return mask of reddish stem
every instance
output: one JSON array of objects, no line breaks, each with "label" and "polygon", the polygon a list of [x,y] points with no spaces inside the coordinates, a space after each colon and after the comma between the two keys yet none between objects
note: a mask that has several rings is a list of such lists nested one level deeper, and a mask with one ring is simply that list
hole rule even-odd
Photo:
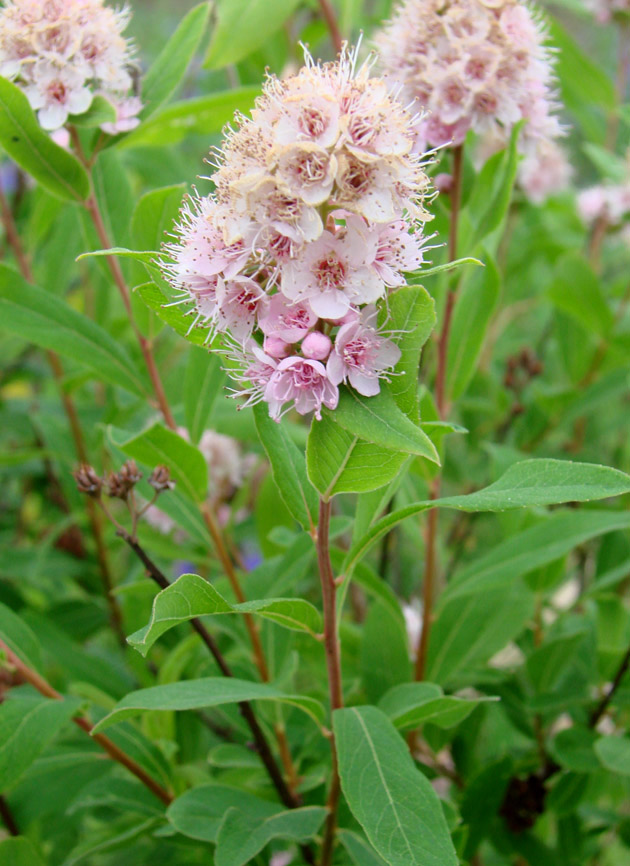
[{"label": "reddish stem", "polygon": [[[98,733],[93,733],[93,726],[85,717],[77,716],[73,720],[77,725],[94,739],[109,755],[113,759],[125,767],[134,775],[157,797],[168,806],[174,799],[172,795],[152,778],[146,771],[104,734]],[[30,668],[0,639],[0,648],[5,654],[8,661],[21,677],[45,697],[55,700],[63,700],[63,696],[58,692],[42,677],[35,671]]]},{"label": "reddish stem", "polygon": [[319,0],[320,8],[330,34],[331,40],[336,53],[338,54],[342,51],[343,45],[343,39],[339,27],[335,11],[330,0]]},{"label": "reddish stem", "polygon": [[[331,713],[343,707],[343,697],[339,640],[337,631],[336,604],[336,586],[330,558],[329,541],[329,532],[331,512],[331,502],[321,499],[316,541],[318,562],[322,591],[324,622],[324,640],[330,697]],[[340,783],[336,748],[334,738],[331,733],[332,777],[327,801],[328,815],[325,827],[321,853],[321,866],[331,866],[337,822],[337,812],[340,793]]]}]

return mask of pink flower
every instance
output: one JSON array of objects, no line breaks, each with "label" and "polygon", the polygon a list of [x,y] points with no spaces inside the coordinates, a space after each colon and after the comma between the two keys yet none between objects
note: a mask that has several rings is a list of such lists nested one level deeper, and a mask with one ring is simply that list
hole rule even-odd
[{"label": "pink flower", "polygon": [[282,269],[281,292],[292,301],[308,301],[313,312],[319,317],[333,320],[342,317],[351,305],[373,302],[383,295],[385,285],[374,271],[364,265],[365,247],[357,233],[349,229],[342,238],[325,231],[317,241],[307,245],[300,257],[289,261]]},{"label": "pink flower", "polygon": [[113,122],[109,122],[101,124],[101,129],[105,132],[111,135],[129,131],[133,129],[139,125],[140,120],[137,116],[144,105],[138,97],[133,96],[113,103],[116,113],[116,120]]},{"label": "pink flower", "polygon": [[92,101],[92,94],[88,88],[84,86],[84,77],[71,67],[57,67],[51,63],[43,61],[36,68],[37,83],[25,88],[25,93],[33,109],[37,111],[39,122],[45,130],[54,130],[63,126],[69,115],[82,114],[88,109]]},{"label": "pink flower", "polygon": [[236,340],[243,342],[250,336],[256,322],[259,309],[263,302],[265,295],[258,283],[246,277],[236,277],[227,283],[220,279],[217,287],[216,296],[218,308],[218,325],[222,330],[228,329]]},{"label": "pink flower", "polygon": [[336,408],[339,396],[337,387],[328,378],[326,369],[320,361],[294,356],[281,361],[271,376],[265,390],[265,399],[269,404],[270,416],[278,421],[283,413],[283,406],[292,401],[297,412],[303,415],[313,411],[317,420],[321,419],[321,409],[322,405],[330,409]]},{"label": "pink flower", "polygon": [[319,205],[326,201],[330,194],[333,186],[337,164],[335,156],[319,145],[309,142],[302,142],[288,145],[281,150],[277,158],[277,175],[281,183],[285,185],[288,194],[300,198],[309,205]]},{"label": "pink flower", "polygon": [[259,325],[264,334],[269,337],[273,336],[279,338],[287,343],[295,343],[302,339],[316,323],[317,317],[306,303],[296,303],[292,304],[281,294],[276,294],[271,297],[269,304],[259,314]]},{"label": "pink flower", "polygon": [[374,245],[374,258],[367,260],[387,287],[397,287],[405,284],[406,280],[402,274],[417,271],[424,263],[424,252],[423,248],[427,239],[418,231],[410,232],[408,224],[403,220],[398,220],[387,225],[374,227],[370,234],[370,239]]},{"label": "pink flower", "polygon": [[385,370],[393,368],[400,358],[401,352],[398,346],[392,341],[382,336],[374,326],[376,318],[376,308],[367,306],[359,319],[341,327],[336,337],[334,347],[327,364],[328,377],[336,385],[348,381],[356,391],[365,396],[373,396],[379,393],[380,389],[379,379]]}]

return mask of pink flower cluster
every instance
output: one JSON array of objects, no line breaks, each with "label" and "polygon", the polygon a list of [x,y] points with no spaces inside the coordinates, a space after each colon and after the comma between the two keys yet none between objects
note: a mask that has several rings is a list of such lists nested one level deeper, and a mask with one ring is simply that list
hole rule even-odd
[{"label": "pink flower cluster", "polygon": [[610,226],[615,226],[620,224],[626,216],[630,216],[630,179],[623,183],[615,184],[598,185],[585,189],[579,193],[577,201],[578,211],[584,222],[590,224],[599,221],[603,221]]},{"label": "pink flower cluster", "polygon": [[102,124],[103,131],[112,134],[133,129],[139,123],[137,115],[143,105],[133,93],[133,83],[129,65],[132,58],[132,46],[122,35],[130,17],[126,10],[115,10],[104,6],[102,0],[8,0],[0,11],[0,74],[13,80],[22,88],[44,129],[55,131],[63,127],[70,115],[79,115],[88,110],[95,94],[101,94],[113,104],[117,114],[116,121]]},{"label": "pink flower cluster", "polygon": [[405,0],[375,40],[385,74],[400,85],[403,99],[429,111],[418,123],[418,148],[461,144],[470,128],[498,146],[505,146],[512,126],[523,119],[527,121],[519,139],[519,148],[528,164],[521,174],[524,186],[540,197],[540,190],[548,185],[534,177],[538,166],[549,178],[550,165],[558,165],[562,153],[550,143],[563,132],[555,111],[551,57],[544,45],[545,32],[526,4],[517,0]]},{"label": "pink flower cluster", "polygon": [[380,381],[397,363],[401,351],[378,325],[376,304],[392,289],[405,283],[404,273],[418,270],[422,266],[425,240],[420,227],[429,216],[423,204],[430,188],[422,159],[413,153],[414,121],[381,80],[370,77],[368,64],[356,69],[356,53],[344,50],[338,62],[317,66],[307,55],[306,66],[289,79],[268,78],[250,119],[240,115],[218,156],[214,195],[192,199],[184,207],[176,241],[167,247],[166,276],[182,292],[180,302],[194,302],[195,321],[225,335],[236,367],[231,374],[244,384],[248,404],[265,400],[275,420],[293,406],[301,415],[312,411],[320,419],[322,406],[336,408],[341,382],[366,396],[380,391]]}]

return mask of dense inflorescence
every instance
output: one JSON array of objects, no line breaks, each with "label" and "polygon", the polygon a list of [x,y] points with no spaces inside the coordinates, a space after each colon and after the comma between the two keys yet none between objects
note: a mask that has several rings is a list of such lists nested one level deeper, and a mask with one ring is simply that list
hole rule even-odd
[{"label": "dense inflorescence", "polygon": [[610,183],[597,185],[584,189],[579,193],[577,201],[579,214],[588,225],[598,221],[602,221],[609,226],[616,226],[621,224],[625,217],[630,216],[630,178],[624,182],[616,184]]},{"label": "dense inflorescence", "polygon": [[420,269],[426,247],[421,228],[429,216],[423,205],[430,189],[422,158],[413,152],[415,120],[391,94],[382,79],[370,77],[370,64],[356,68],[356,53],[343,52],[339,62],[317,66],[307,55],[306,66],[288,79],[268,78],[251,117],[239,116],[217,157],[214,195],[190,199],[183,209],[176,242],[169,246],[165,274],[182,293],[181,301],[194,303],[195,322],[203,322],[213,334],[223,332],[236,366],[232,374],[242,382],[249,405],[264,399],[276,420],[292,406],[301,414],[337,406],[341,382],[365,396],[375,395],[400,356],[400,350],[383,328],[376,304],[406,279],[402,274]]},{"label": "dense inflorescence", "polygon": [[523,157],[519,179],[525,192],[537,201],[568,182],[569,170],[565,156],[555,141],[563,132],[555,112],[557,106],[553,91],[553,67],[549,50],[544,46],[545,30],[526,5],[516,0],[405,0],[375,39],[384,73],[400,86],[403,99],[429,111],[417,125],[418,148],[423,151],[427,146],[460,145],[471,128],[482,137],[482,148],[490,152],[504,146],[515,123],[526,120],[519,137],[519,149]]},{"label": "dense inflorescence", "polygon": [[122,35],[130,19],[127,9],[115,10],[103,5],[102,0],[9,0],[0,11],[0,74],[14,80],[24,91],[43,128],[54,132],[62,128],[70,115],[79,115],[88,110],[96,93],[104,96],[116,109],[116,121],[101,124],[103,131],[112,134],[132,129],[138,122],[137,115],[142,106],[138,97],[133,94],[132,45]]}]

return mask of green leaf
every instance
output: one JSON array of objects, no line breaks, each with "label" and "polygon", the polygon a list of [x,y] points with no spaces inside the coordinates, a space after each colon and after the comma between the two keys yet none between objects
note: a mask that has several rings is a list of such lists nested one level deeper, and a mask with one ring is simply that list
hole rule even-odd
[{"label": "green leaf", "polygon": [[520,633],[534,612],[533,594],[523,586],[521,581],[515,579],[506,587],[487,591],[483,593],[449,599],[441,601],[431,633],[427,665],[427,677],[432,681],[447,685],[457,685],[459,674],[484,663]]},{"label": "green leaf", "polygon": [[71,807],[67,810],[67,814],[73,815],[81,811],[105,807],[130,815],[139,815],[147,817],[163,816],[164,808],[153,794],[141,783],[131,776],[119,777],[110,773],[103,778],[98,778],[81,789],[79,796],[73,800]]},{"label": "green leaf", "polygon": [[427,778],[416,768],[405,744],[387,717],[375,707],[362,707],[334,711],[333,722],[342,789],[351,810],[376,850],[390,866],[455,866],[458,862],[439,799]]},{"label": "green leaf", "polygon": [[594,749],[603,767],[618,775],[626,776],[630,776],[630,738],[618,735],[609,735],[601,737],[595,744]]},{"label": "green leaf", "polygon": [[168,468],[180,491],[199,504],[205,500],[208,484],[208,471],[206,461],[197,448],[187,442],[176,433],[157,423],[138,435],[123,439],[127,434],[123,431],[110,428],[111,441],[128,456],[151,468],[161,464]]},{"label": "green leaf", "polygon": [[79,709],[81,702],[76,699],[52,700],[35,696],[25,696],[14,694],[0,705],[0,790],[5,791],[11,788]]},{"label": "green leaf", "polygon": [[446,382],[446,389],[449,401],[455,401],[465,392],[475,372],[484,341],[485,334],[499,298],[500,276],[494,261],[485,250],[483,256],[487,266],[483,269],[476,269],[468,275],[458,293],[458,297],[453,316],[448,352]]},{"label": "green leaf", "polygon": [[61,299],[28,283],[13,269],[0,264],[0,328],[42,347],[56,352],[75,361],[91,370],[101,379],[126,389],[137,396],[146,397],[145,381],[140,378],[131,360],[119,344],[101,327],[72,308]]},{"label": "green leaf", "polygon": [[581,512],[561,512],[551,515],[544,521],[504,540],[483,556],[477,558],[459,572],[446,589],[443,598],[461,597],[472,594],[480,594],[493,589],[501,588],[516,578],[559,559],[584,542],[600,535],[630,526],[630,516],[629,512],[588,510]]},{"label": "green leaf", "polygon": [[436,319],[435,304],[429,293],[420,284],[400,288],[388,297],[388,310],[382,309],[379,323],[396,333],[396,341],[401,351],[401,357],[396,365],[388,387],[399,408],[414,422],[419,422],[418,393],[418,371],[422,349],[434,327]]},{"label": "green leaf", "polygon": [[193,787],[177,798],[169,807],[166,814],[168,820],[177,831],[193,839],[215,843],[224,817],[230,809],[235,808],[248,814],[252,822],[262,821],[278,813],[278,804],[255,796],[246,790],[215,783]]},{"label": "green leaf", "polygon": [[556,266],[553,282],[549,290],[549,295],[555,306],[562,310],[582,325],[586,331],[596,333],[603,337],[608,335],[614,323],[614,316],[603,295],[599,281],[585,258],[577,253],[572,253],[563,257]]},{"label": "green leaf", "polygon": [[383,387],[379,394],[369,397],[361,395],[343,385],[340,389],[339,404],[335,410],[325,412],[328,416],[347,431],[369,442],[383,447],[389,450],[420,456],[440,465],[439,457],[429,437],[399,408],[393,395]]},{"label": "green leaf", "polygon": [[0,144],[11,158],[49,192],[61,199],[73,201],[83,201],[89,196],[90,190],[89,180],[86,170],[74,156],[53,142],[49,134],[42,130],[36,117],[30,106],[27,98],[18,87],[9,81],[0,77]]},{"label": "green leaf", "polygon": [[455,727],[468,716],[482,701],[493,700],[489,698],[466,699],[453,696],[445,696],[440,686],[432,683],[404,683],[389,690],[379,701],[379,707],[390,719],[399,730],[414,730],[427,722],[444,729]]},{"label": "green leaf", "polygon": [[511,758],[506,756],[485,766],[469,780],[463,793],[461,804],[461,816],[468,828],[468,837],[466,841],[464,852],[464,858],[468,860],[472,858],[480,842],[489,832],[503,801],[506,789],[513,774],[513,763]]},{"label": "green leaf", "polygon": [[25,837],[19,836],[12,838],[6,838],[0,841],[0,866],[44,866],[44,862],[40,857],[30,841]]},{"label": "green leaf", "polygon": [[501,511],[523,507],[543,506],[568,502],[585,502],[617,496],[630,492],[630,476],[616,469],[599,465],[549,459],[532,459],[513,464],[498,481],[479,491],[470,494],[417,502],[393,512],[374,524],[370,529],[351,549],[346,558],[344,570],[348,571],[381,537],[402,520],[433,507],[444,507],[467,511]]},{"label": "green leaf", "polygon": [[439,273],[457,269],[466,264],[472,264],[483,267],[484,263],[477,258],[471,257],[465,257],[457,259],[432,267],[414,272],[414,276],[419,276],[423,278],[435,275]]},{"label": "green leaf", "polygon": [[467,208],[474,226],[471,243],[471,247],[475,246],[502,224],[507,214],[517,170],[519,158],[517,146],[522,127],[522,121],[513,127],[508,145],[505,149],[491,156],[478,174],[468,202]]},{"label": "green leaf", "polygon": [[232,807],[226,813],[218,833],[215,860],[217,866],[241,866],[252,861],[267,844],[276,838],[296,842],[302,842],[312,838],[317,832],[328,814],[325,807],[309,806],[280,812],[274,815],[257,819],[253,818],[247,810],[240,807]]},{"label": "green leaf", "polygon": [[376,603],[371,606],[363,627],[360,663],[362,680],[368,701],[374,704],[390,688],[410,679],[412,674],[407,633],[403,616],[399,609],[395,615],[386,604]]},{"label": "green leaf", "polygon": [[16,613],[4,604],[0,603],[0,638],[9,648],[16,655],[30,667],[35,670],[41,670],[41,651],[39,643],[34,633]]},{"label": "green leaf", "polygon": [[599,737],[597,733],[585,727],[575,726],[561,731],[553,739],[549,747],[551,755],[559,764],[568,769],[580,773],[588,773],[597,771],[602,766],[594,750],[594,746]]},{"label": "green leaf", "polygon": [[548,694],[553,691],[559,678],[565,673],[579,646],[583,641],[588,632],[583,630],[572,634],[564,635],[546,641],[528,656],[526,664],[527,673],[537,694],[542,695]]},{"label": "green leaf", "polygon": [[87,111],[80,115],[75,115],[71,116],[72,125],[82,128],[94,128],[99,127],[102,123],[116,122],[116,110],[113,104],[101,94],[94,94],[91,104]]},{"label": "green leaf", "polygon": [[180,577],[169,587],[159,592],[155,597],[149,624],[129,637],[128,642],[144,656],[159,637],[171,628],[193,618],[212,615],[248,613],[257,614],[283,627],[312,634],[322,632],[321,615],[310,603],[300,598],[292,599],[273,598],[246,602],[234,605],[224,599],[210,583],[198,575],[186,574]]},{"label": "green leaf", "polygon": [[385,862],[376,852],[368,842],[356,833],[345,829],[338,830],[338,838],[352,859],[355,866],[388,866]]},{"label": "green leaf", "polygon": [[120,139],[118,149],[137,147],[162,147],[179,143],[190,136],[198,135],[207,137],[221,132],[222,128],[239,112],[246,114],[253,108],[255,98],[260,94],[260,87],[243,87],[227,91],[214,93],[175,103],[157,112],[154,116]]},{"label": "green leaf", "polygon": [[404,454],[391,451],[363,440],[347,431],[330,419],[329,415],[323,415],[321,421],[313,420],[307,444],[307,465],[308,477],[313,485],[321,494],[324,499],[330,499],[333,495],[345,492],[364,492],[376,489],[390,482],[397,474],[408,457]]},{"label": "green leaf", "polygon": [[198,443],[207,426],[216,398],[222,393],[225,380],[225,375],[219,356],[208,351],[193,346],[189,351],[184,390],[184,408],[187,428],[192,442]]},{"label": "green leaf", "polygon": [[189,64],[195,53],[205,33],[210,11],[210,3],[204,2],[190,10],[182,20],[175,31],[145,75],[142,84],[142,100],[144,107],[140,115],[141,120],[147,118],[169,99],[184,77]]},{"label": "green leaf", "polygon": [[313,487],[308,478],[303,454],[288,435],[286,429],[281,423],[277,423],[270,418],[266,404],[262,403],[254,406],[254,416],[258,434],[271,464],[274,481],[287,507],[298,522],[308,531],[313,527],[318,509],[318,498]]},{"label": "green leaf", "polygon": [[251,682],[235,678],[207,677],[148,688],[132,692],[119,701],[114,709],[95,726],[94,732],[101,731],[124,720],[135,716],[145,711],[178,711],[214,707],[254,700],[275,701],[296,707],[304,712],[319,724],[323,717],[323,706],[317,701],[310,698],[287,694],[270,684]]},{"label": "green leaf", "polygon": [[207,55],[204,64],[207,68],[217,69],[229,64],[233,64],[246,57],[263,44],[280,28],[298,5],[299,0],[218,0],[215,7],[212,35]]},{"label": "green leaf", "polygon": [[170,299],[166,296],[155,282],[149,282],[138,286],[135,290],[147,306],[157,314],[160,319],[172,328],[177,333],[195,345],[207,345],[209,341],[209,329],[198,326],[193,326],[193,319],[182,311],[179,306],[168,306]]},{"label": "green leaf", "polygon": [[165,234],[171,231],[174,223],[178,216],[186,188],[184,184],[178,184],[149,191],[140,198],[134,210],[131,223],[133,242],[141,250],[158,250],[165,239]]}]

